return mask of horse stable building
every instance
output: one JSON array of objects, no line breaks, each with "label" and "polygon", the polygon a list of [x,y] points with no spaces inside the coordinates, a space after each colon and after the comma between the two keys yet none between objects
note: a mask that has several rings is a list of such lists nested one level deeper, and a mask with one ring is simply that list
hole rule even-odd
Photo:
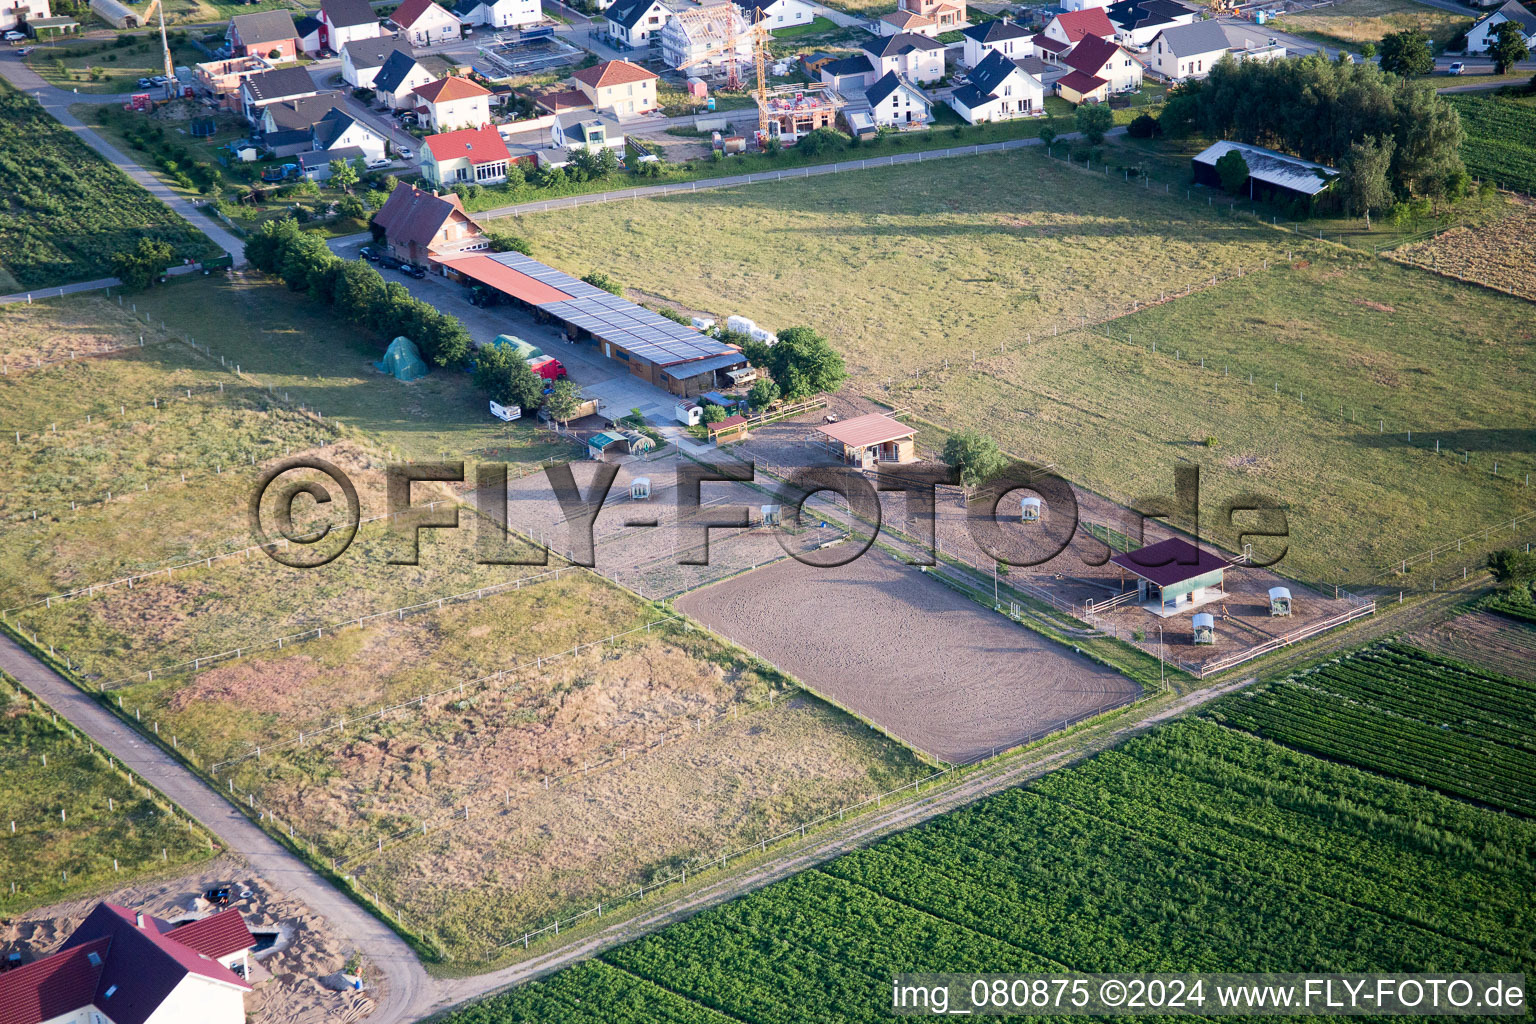
[{"label": "horse stable building", "polygon": [[489,254],[446,254],[431,261],[448,278],[494,290],[511,304],[532,313],[538,321],[558,324],[570,342],[596,347],[603,356],[623,366],[633,376],[682,398],[692,397],[729,384],[728,372],[747,366],[747,358],[736,348],[516,252]]}]

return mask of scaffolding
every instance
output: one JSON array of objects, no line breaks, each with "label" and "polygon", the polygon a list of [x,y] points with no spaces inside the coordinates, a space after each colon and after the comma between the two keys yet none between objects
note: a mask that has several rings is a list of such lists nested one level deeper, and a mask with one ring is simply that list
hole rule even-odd
[{"label": "scaffolding", "polygon": [[845,104],[843,98],[828,86],[821,85],[779,87],[766,91],[758,97],[760,120],[767,122],[769,136],[792,142],[815,129],[835,127],[837,113]]}]

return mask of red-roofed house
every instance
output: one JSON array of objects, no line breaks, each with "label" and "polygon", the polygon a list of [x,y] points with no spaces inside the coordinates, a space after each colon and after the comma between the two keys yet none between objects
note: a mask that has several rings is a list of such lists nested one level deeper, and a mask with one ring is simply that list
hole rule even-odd
[{"label": "red-roofed house", "polygon": [[1108,97],[1109,84],[1106,80],[1074,70],[1054,82],[1057,94],[1074,105],[1104,102]]},{"label": "red-roofed house", "polygon": [[433,184],[450,187],[459,183],[496,184],[506,181],[511,155],[495,126],[427,136],[420,165],[422,176]]},{"label": "red-roofed house", "polygon": [[1086,37],[1097,37],[1107,41],[1115,38],[1116,30],[1102,8],[1092,8],[1079,11],[1066,12],[1053,17],[1040,34],[1065,45],[1070,48]]},{"label": "red-roofed house", "polygon": [[478,224],[465,212],[458,195],[424,191],[401,181],[372,219],[371,226],[376,240],[385,243],[395,257],[425,267],[430,257],[483,250],[489,247]]},{"label": "red-roofed house", "polygon": [[255,944],[238,911],[232,910],[177,928],[159,919],[103,902],[81,923],[58,952],[0,976],[0,1024],[245,1024],[244,994],[251,988],[242,975],[248,971],[247,952]]},{"label": "red-roofed house", "polygon": [[1068,54],[1062,62],[1075,72],[1104,81],[1109,92],[1125,92],[1137,90],[1142,85],[1144,66],[1137,57],[1116,42],[1104,40],[1096,36],[1084,37]]},{"label": "red-roofed house", "polygon": [[658,108],[656,83],[659,76],[643,67],[625,60],[612,60],[575,72],[572,77],[577,86],[589,99],[595,109],[609,111],[621,118],[643,114]]},{"label": "red-roofed house", "polygon": [[449,10],[429,0],[404,0],[388,18],[388,23],[398,29],[404,39],[417,46],[424,46],[462,38],[461,20]]},{"label": "red-roofed house", "polygon": [[415,95],[428,110],[431,125],[437,132],[445,132],[467,127],[481,127],[490,123],[490,90],[465,77],[450,75],[444,78],[414,88]]}]

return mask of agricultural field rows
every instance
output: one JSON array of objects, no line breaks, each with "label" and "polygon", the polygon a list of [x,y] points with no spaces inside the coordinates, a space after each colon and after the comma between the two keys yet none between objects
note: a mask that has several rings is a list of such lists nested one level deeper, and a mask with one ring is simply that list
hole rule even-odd
[{"label": "agricultural field rows", "polygon": [[7,916],[105,886],[116,886],[139,874],[191,864],[214,855],[206,832],[189,829],[186,818],[178,818],[142,784],[31,700],[7,678],[0,675],[0,808],[7,834],[0,846],[0,913]]},{"label": "agricultural field rows", "polygon": [[0,172],[7,184],[5,201],[0,204],[0,294],[110,276],[112,255],[133,248],[144,237],[171,243],[178,258],[197,259],[217,252],[211,241],[83,143],[31,98],[0,82]]},{"label": "agricultural field rows", "polygon": [[1536,916],[1519,894],[1535,881],[1536,824],[1274,745],[1206,720],[1175,722],[1024,789],[1008,791],[617,949],[581,966],[449,1015],[452,1024],[550,1020],[795,1021],[812,1005],[826,1021],[877,1021],[890,1017],[890,976],[903,970],[1085,971],[1266,970],[1281,962],[1305,970],[1409,970],[1431,962],[1446,969],[1529,970]]},{"label": "agricultural field rows", "polygon": [[1536,192],[1536,154],[1529,142],[1536,133],[1536,96],[1509,96],[1490,93],[1450,94],[1446,97],[1459,113],[1466,136],[1461,148],[1462,157],[1469,173],[1479,178],[1495,182],[1499,187],[1529,193]]},{"label": "agricultural field rows", "polygon": [[1527,814],[1536,811],[1536,684],[1485,671],[1402,644],[1389,644],[1347,657],[1223,702],[1213,715],[1226,723],[1316,754],[1344,761],[1450,794]]}]

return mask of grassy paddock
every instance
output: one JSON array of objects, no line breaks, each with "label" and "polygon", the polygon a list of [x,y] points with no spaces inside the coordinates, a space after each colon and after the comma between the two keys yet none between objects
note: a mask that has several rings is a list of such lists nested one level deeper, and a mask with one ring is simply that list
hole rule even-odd
[{"label": "grassy paddock", "polygon": [[[163,53],[158,32],[131,37],[132,43],[126,46],[92,40],[41,46],[26,58],[26,64],[52,86],[84,93],[124,93],[138,90],[137,79],[164,74]],[[189,66],[208,59],[202,51],[189,44],[172,42],[172,57],[175,66]]]},{"label": "grassy paddock", "polygon": [[5,820],[15,822],[15,830],[0,847],[0,876],[7,884],[0,888],[0,914],[13,915],[32,908],[127,883],[136,876],[194,863],[214,855],[208,835],[200,829],[189,829],[187,819],[178,817],[139,780],[63,725],[0,674],[0,802]]},{"label": "grassy paddock", "polygon": [[1356,47],[1364,43],[1378,43],[1387,33],[1415,28],[1425,33],[1438,48],[1471,26],[1472,16],[1458,14],[1409,0],[1339,0],[1330,6],[1286,15],[1273,23],[1276,29],[1310,38],[1330,45]]},{"label": "grassy paddock", "polygon": [[[1120,309],[1275,253],[1276,235],[1250,221],[1234,220],[1170,195],[1142,192],[1027,151],[970,158],[932,168],[901,166],[788,183],[522,216],[514,227],[545,257],[578,275],[597,268],[692,308],[747,315],[772,328],[809,322],[832,337],[856,371],[875,379],[1025,339],[1026,332]],[[700,224],[709,225],[710,246],[698,245]]]},{"label": "grassy paddock", "polygon": [[[1237,538],[1219,514],[1221,501],[1254,490],[1286,502],[1292,539],[1281,571],[1324,582],[1360,583],[1375,577],[1393,560],[1493,523],[1533,503],[1520,475],[1531,467],[1530,396],[1522,383],[1534,369],[1527,304],[1371,258],[1350,255],[1305,266],[1281,266],[1115,321],[1102,331],[1048,339],[977,365],[926,375],[922,388],[901,387],[885,397],[932,421],[992,433],[1008,450],[1043,463],[1054,462],[1065,476],[1122,501],[1172,492],[1174,466],[1194,462],[1201,466],[1202,530],[1230,547]],[[998,388],[1010,395],[1004,416],[997,413]]]}]

